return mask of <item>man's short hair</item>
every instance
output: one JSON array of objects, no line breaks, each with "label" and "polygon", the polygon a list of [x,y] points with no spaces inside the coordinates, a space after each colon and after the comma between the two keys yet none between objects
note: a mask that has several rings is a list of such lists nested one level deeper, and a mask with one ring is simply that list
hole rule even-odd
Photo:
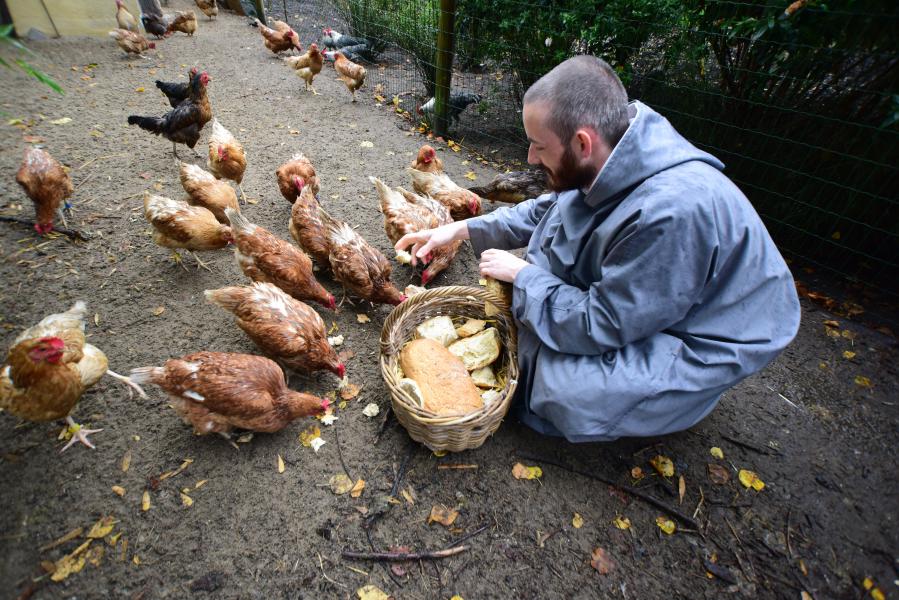
[{"label": "man's short hair", "polygon": [[567,59],[542,77],[529,88],[524,97],[524,103],[538,102],[547,103],[550,109],[547,118],[547,124],[565,145],[571,140],[578,128],[586,126],[593,127],[610,147],[614,147],[622,137],[628,126],[627,93],[614,70],[603,60],[595,56],[581,55]]}]

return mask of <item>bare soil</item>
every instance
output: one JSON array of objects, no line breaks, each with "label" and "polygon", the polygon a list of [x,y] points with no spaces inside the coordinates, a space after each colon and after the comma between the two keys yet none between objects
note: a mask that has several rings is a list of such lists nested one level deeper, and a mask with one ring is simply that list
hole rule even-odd
[{"label": "bare soil", "polygon": [[[482,448],[440,457],[413,441],[393,419],[382,425],[390,400],[378,370],[378,337],[390,307],[345,306],[336,314],[322,313],[345,337],[350,381],[364,387],[331,427],[319,424],[326,443],[317,454],[297,440],[312,419],[234,447],[218,436],[198,437],[173,413],[157,388],[147,400],[130,399],[123,388],[107,377],[82,397],[73,418],[103,431],[93,437],[98,449],[73,448],[60,456],[59,425],[25,423],[0,414],[0,596],[42,598],[355,598],[357,589],[372,583],[396,598],[716,598],[726,595],[763,598],[862,598],[867,576],[889,596],[896,596],[897,559],[897,345],[893,338],[805,303],[802,327],[793,345],[767,369],[728,392],[712,415],[689,431],[660,438],[578,445],[540,436],[509,419]],[[247,20],[224,11],[213,24],[202,18],[197,36],[162,40],[149,60],[125,58],[111,39],[70,38],[30,44],[41,57],[33,61],[65,86],[62,98],[17,71],[1,70],[0,213],[30,218],[33,208],[13,180],[27,136],[40,136],[52,155],[70,167],[76,189],[70,226],[91,234],[87,243],[56,236],[41,238],[25,226],[0,222],[0,342],[6,347],[21,329],[81,298],[90,304],[89,336],[119,373],[199,350],[256,352],[226,312],[203,302],[203,290],[246,281],[227,250],[202,256],[212,271],[198,270],[188,255],[183,269],[152,243],[142,212],[142,193],[148,189],[176,198],[182,195],[169,143],[125,124],[128,114],[162,114],[168,108],[152,81],[183,79],[192,64],[209,71],[213,112],[246,146],[249,164],[243,187],[253,202],[244,209],[251,219],[287,238],[288,206],[278,193],[273,171],[298,149],[312,158],[322,179],[322,201],[386,253],[390,249],[367,175],[378,175],[394,186],[408,183],[404,170],[423,139],[373,101],[369,86],[355,105],[328,65],[315,82],[320,95],[304,94],[301,81],[265,49]],[[60,582],[53,582],[41,566],[78,549],[91,526],[105,515],[115,517],[116,543],[92,542],[106,551]],[[342,550],[441,550],[476,532],[452,558],[408,563],[389,573],[385,563],[342,558]],[[556,463],[641,491],[698,522],[697,530],[681,522],[673,535],[662,533],[655,520],[667,512],[620,489],[551,464]],[[477,284],[476,259],[468,246],[434,285]],[[448,172],[457,181],[472,170],[483,183],[494,174],[469,156],[441,148]],[[359,498],[332,494],[328,479],[343,471],[367,484]],[[324,374],[292,381],[293,387],[323,395],[336,389],[337,378]],[[670,480],[655,474],[648,461],[659,454],[672,458],[677,474]],[[450,528],[427,520],[434,504],[460,512]],[[510,471],[516,462],[543,467],[540,480],[515,480]],[[754,470],[766,484],[762,491],[746,490],[737,480],[738,469]],[[604,575],[589,564],[595,548],[602,548],[613,563]],[[709,462],[726,468],[730,482],[715,486],[708,477]],[[397,267],[393,277],[400,287],[417,280],[407,267]],[[370,401],[380,405],[381,415],[368,419],[361,411]],[[83,534],[51,548],[45,547],[80,526]],[[386,512],[366,529],[366,517],[386,505]],[[193,461],[175,476],[160,478],[189,458]],[[618,516],[630,519],[630,530],[612,525]],[[148,491],[152,507],[141,510],[143,491]],[[395,503],[383,502],[398,480]],[[725,459],[712,458],[710,447],[721,447]],[[869,378],[870,388],[855,383],[857,375]],[[181,157],[204,164],[182,147]],[[173,0],[171,8],[187,8],[185,0]],[[205,155],[206,131],[197,148]]]}]

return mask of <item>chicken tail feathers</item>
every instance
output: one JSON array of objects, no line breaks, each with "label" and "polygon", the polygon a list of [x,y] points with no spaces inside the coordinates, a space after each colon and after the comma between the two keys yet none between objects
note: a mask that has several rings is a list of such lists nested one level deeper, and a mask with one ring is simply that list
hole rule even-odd
[{"label": "chicken tail feathers", "polygon": [[158,135],[163,132],[164,120],[159,117],[145,117],[134,115],[128,117],[127,121],[129,125],[137,125],[141,128]]},{"label": "chicken tail feathers", "polygon": [[231,208],[226,208],[225,213],[233,230],[240,233],[247,233],[251,231],[254,226],[251,222],[238,211]]},{"label": "chicken tail feathers", "polygon": [[149,383],[155,383],[166,375],[164,367],[159,367],[149,366],[147,367],[143,367],[135,368],[130,371],[130,381],[138,385]]},{"label": "chicken tail feathers", "polygon": [[234,312],[243,301],[244,299],[240,293],[235,293],[243,288],[228,287],[212,290],[205,290],[204,293],[207,302],[214,304],[230,312]]}]

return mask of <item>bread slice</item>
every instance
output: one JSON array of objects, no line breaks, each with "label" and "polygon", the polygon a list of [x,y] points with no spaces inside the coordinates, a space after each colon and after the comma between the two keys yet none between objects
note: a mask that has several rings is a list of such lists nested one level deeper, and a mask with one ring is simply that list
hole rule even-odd
[{"label": "bread slice", "polygon": [[399,361],[405,377],[415,380],[419,387],[424,400],[424,408],[440,416],[465,415],[482,408],[484,404],[479,391],[469,376],[468,371],[462,361],[447,350],[440,342],[425,338],[410,341],[400,353]]},{"label": "bread slice", "polygon": [[500,356],[500,338],[497,328],[490,327],[477,334],[454,342],[448,346],[449,352],[459,357],[468,370],[473,371],[491,364]]}]

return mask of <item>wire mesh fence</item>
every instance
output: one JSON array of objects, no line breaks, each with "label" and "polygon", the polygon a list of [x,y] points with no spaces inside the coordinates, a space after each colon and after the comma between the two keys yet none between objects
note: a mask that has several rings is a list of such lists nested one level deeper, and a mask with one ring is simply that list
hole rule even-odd
[{"label": "wire mesh fence", "polygon": [[[454,15],[455,48],[449,111],[449,137],[495,162],[517,167],[525,162],[527,143],[521,122],[521,99],[528,86],[563,59],[583,52],[603,57],[617,70],[632,99],[639,99],[665,115],[686,138],[726,163],[726,172],[751,200],[799,278],[815,271],[835,275],[894,309],[899,301],[899,154],[899,5],[891,0],[854,1],[778,0],[457,0]],[[325,26],[367,40],[370,52],[357,58],[370,67],[367,88],[385,104],[407,111],[402,127],[416,127],[434,117],[427,101],[434,96],[440,0],[272,0],[267,5],[272,16],[289,20],[305,43],[319,39]]]}]

